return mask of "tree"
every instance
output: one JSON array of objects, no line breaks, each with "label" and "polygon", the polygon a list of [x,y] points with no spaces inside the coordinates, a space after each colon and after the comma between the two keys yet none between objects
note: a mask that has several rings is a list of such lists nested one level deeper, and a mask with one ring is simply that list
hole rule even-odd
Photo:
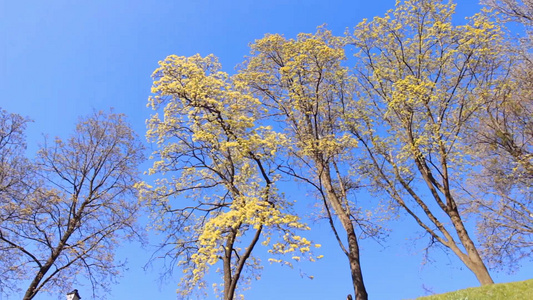
[{"label": "tree", "polygon": [[533,102],[533,63],[531,55],[533,14],[533,1],[524,1],[507,0],[503,1],[485,1],[489,5],[498,10],[508,20],[519,22],[525,27],[526,35],[521,37],[517,43],[512,38],[500,48],[512,58],[509,68],[509,79],[507,84],[501,87],[486,106],[485,115],[474,125],[472,139],[479,154],[478,159],[484,170],[472,182],[477,188],[480,198],[475,208],[484,212],[478,226],[483,248],[483,252],[493,266],[498,267],[506,266],[515,269],[519,260],[526,257],[531,257],[531,250],[533,246],[533,230],[531,223],[533,216],[533,202],[531,186],[533,186]]},{"label": "tree", "polygon": [[509,17],[510,17],[521,22],[529,23],[530,25],[533,24],[533,1],[529,0],[484,0],[480,2],[498,10]]},{"label": "tree", "polygon": [[533,230],[531,223],[533,216],[533,196],[531,188],[533,184],[533,87],[532,83],[533,77],[531,62],[518,59],[515,65],[511,67],[510,82],[487,104],[484,117],[474,125],[473,132],[474,149],[478,150],[478,160],[483,169],[472,182],[479,195],[479,199],[476,203],[475,208],[481,211],[483,216],[478,225],[478,230],[482,243],[484,253],[493,267],[501,267],[516,268],[517,262],[522,258],[531,256],[531,250],[533,246]]},{"label": "tree", "polygon": [[384,191],[429,234],[432,243],[439,243],[452,251],[475,275],[482,285],[493,284],[492,279],[465,222],[465,205],[473,200],[460,192],[464,185],[463,178],[475,165],[474,154],[467,139],[468,127],[478,120],[488,97],[506,81],[505,58],[501,51],[495,50],[494,45],[502,44],[502,33],[500,27],[486,11],[476,14],[464,25],[454,25],[452,21],[455,5],[450,1],[407,0],[397,6],[383,17],[376,17],[371,21],[365,20],[354,29],[352,44],[356,47],[357,71],[360,98],[346,112],[346,122],[366,152],[359,166],[361,174]]},{"label": "tree", "polygon": [[[29,120],[17,114],[10,114],[4,110],[0,110],[0,227],[5,222],[16,218],[18,208],[13,200],[15,198],[25,194],[30,183],[29,181],[30,165],[24,155],[26,147],[24,133],[25,127]],[[3,292],[5,289],[13,291],[17,290],[15,282],[11,280],[9,272],[0,272],[0,286]],[[10,251],[3,251],[5,245],[0,243],[0,258],[1,262],[16,261],[19,256]]]},{"label": "tree", "polygon": [[[331,32],[320,27],[316,34],[299,34],[295,40],[285,38],[279,35],[268,35],[251,45],[252,53],[239,72],[238,79],[251,89],[252,94],[260,99],[264,108],[273,116],[271,120],[285,135],[289,142],[289,147],[285,163],[279,166],[280,170],[292,177],[310,184],[318,193],[319,197],[323,199],[334,233],[341,248],[348,258],[356,299],[368,299],[361,268],[358,239],[356,231],[357,222],[365,220],[358,214],[358,208],[350,201],[349,196],[355,186],[348,173],[350,162],[349,158],[357,145],[357,141],[346,132],[341,116],[347,101],[351,96],[351,84],[347,68],[341,66],[341,62],[345,59],[344,49],[345,43],[343,38],[332,36]],[[331,210],[340,221],[346,235],[346,245],[340,237],[334,225]]]},{"label": "tree", "polygon": [[[135,234],[135,220],[140,204],[135,198],[136,185],[139,181],[137,167],[143,158],[143,146],[125,120],[123,115],[110,113],[97,112],[88,117],[80,119],[72,136],[65,142],[57,137],[50,145],[46,142],[38,153],[24,191],[12,194],[3,204],[13,208],[0,224],[0,256],[8,256],[16,259],[3,261],[0,269],[8,281],[28,280],[29,284],[23,299],[33,299],[38,293],[70,289],[76,275],[81,273],[90,280],[94,293],[98,288],[108,289],[108,281],[117,275],[123,264],[114,261],[113,251],[119,240]],[[9,152],[2,152],[2,161],[11,159]],[[12,137],[20,136],[21,132],[21,128]]]},{"label": "tree", "polygon": [[16,114],[10,114],[4,110],[0,110],[0,183],[0,191],[1,195],[9,197],[10,195],[15,194],[20,185],[25,181],[22,179],[26,177],[27,162],[24,156],[24,152],[26,148],[24,133],[25,127],[29,120]]},{"label": "tree", "polygon": [[[279,178],[273,160],[277,151],[286,146],[283,135],[275,133],[270,127],[262,124],[260,102],[246,93],[246,88],[220,70],[221,66],[213,55],[185,57],[172,55],[159,62],[160,67],[153,74],[154,82],[149,105],[163,116],[156,113],[148,121],[147,138],[157,143],[158,149],[152,154],[155,161],[149,173],[164,176],[156,180],[154,189],[147,185],[143,196],[150,201],[158,228],[168,235],[161,246],[158,256],[168,258],[182,269],[184,274],[180,281],[179,296],[185,298],[198,291],[204,292],[206,284],[204,277],[211,268],[218,267],[223,279],[222,291],[214,290],[226,300],[234,299],[238,290],[251,278],[259,278],[260,261],[252,255],[258,243],[270,246],[270,254],[292,254],[292,259],[297,261],[306,256],[313,260],[310,241],[297,235],[296,231],[308,229],[290,210],[290,205],[277,190],[276,183]],[[271,257],[271,261],[282,261]]]}]

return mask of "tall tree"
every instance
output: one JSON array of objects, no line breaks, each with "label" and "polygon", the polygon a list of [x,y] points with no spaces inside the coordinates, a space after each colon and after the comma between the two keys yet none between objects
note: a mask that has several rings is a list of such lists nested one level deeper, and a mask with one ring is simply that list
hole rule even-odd
[{"label": "tall tree", "polygon": [[366,153],[360,165],[360,171],[372,182],[379,186],[429,234],[433,242],[440,243],[452,251],[475,275],[482,285],[493,284],[492,279],[474,241],[465,224],[463,205],[472,200],[458,192],[462,189],[464,176],[476,164],[472,159],[474,153],[466,139],[469,122],[476,122],[487,100],[487,96],[501,85],[506,73],[503,55],[492,46],[502,42],[502,33],[499,25],[493,21],[486,11],[472,16],[465,25],[454,25],[451,20],[456,6],[450,1],[406,0],[381,17],[376,17],[371,21],[365,20],[354,29],[352,44],[356,47],[357,67],[360,99],[347,109],[346,122]]},{"label": "tall tree", "polygon": [[8,202],[2,204],[13,208],[8,217],[2,216],[0,227],[0,256],[8,255],[17,259],[5,261],[0,265],[1,273],[13,281],[26,280],[30,282],[22,299],[32,299],[41,291],[54,292],[70,288],[77,274],[83,274],[90,280],[94,292],[100,288],[107,290],[109,281],[117,275],[123,264],[114,261],[114,250],[119,240],[135,233],[135,221],[139,206],[136,196],[136,184],[139,180],[137,167],[143,158],[143,146],[125,120],[123,115],[98,112],[88,117],[80,119],[72,136],[65,142],[57,137],[50,145],[46,142],[39,152],[34,163],[29,184],[24,192],[12,194]]},{"label": "tall tree", "polygon": [[[331,32],[320,27],[316,34],[299,34],[297,39],[287,39],[279,35],[268,35],[251,45],[252,53],[239,72],[238,79],[251,89],[252,93],[261,100],[263,106],[272,117],[271,122],[284,133],[289,142],[288,155],[284,164],[280,165],[280,170],[296,179],[309,183],[323,200],[330,219],[330,223],[340,246],[348,258],[356,299],[367,299],[368,295],[364,284],[360,261],[360,252],[356,230],[358,221],[362,220],[357,208],[348,197],[354,186],[348,175],[350,156],[358,142],[346,132],[341,117],[346,103],[351,96],[351,84],[347,68],[341,66],[341,62],[345,59],[344,49],[345,43],[343,38],[332,36]],[[332,218],[332,213],[340,220],[345,234],[345,242],[339,235]]]},{"label": "tall tree", "polygon": [[260,277],[258,271],[261,267],[258,258],[252,255],[258,243],[270,246],[270,254],[292,254],[292,259],[298,260],[303,256],[310,257],[313,246],[310,241],[295,234],[298,230],[308,229],[290,210],[290,205],[277,190],[276,183],[279,178],[273,162],[276,152],[285,146],[283,135],[273,132],[269,126],[262,125],[260,102],[246,93],[246,88],[220,70],[221,66],[213,55],[185,57],[171,55],[159,63],[160,67],[154,73],[153,95],[148,104],[163,116],[155,114],[148,121],[147,137],[159,146],[153,154],[154,162],[149,174],[163,176],[156,180],[154,189],[147,188],[143,196],[151,201],[158,228],[167,234],[158,255],[177,263],[184,271],[178,292],[180,297],[188,298],[197,290],[203,291],[206,284],[204,277],[211,267],[218,267],[223,278],[222,290],[214,290],[226,300],[232,300],[248,279]]}]

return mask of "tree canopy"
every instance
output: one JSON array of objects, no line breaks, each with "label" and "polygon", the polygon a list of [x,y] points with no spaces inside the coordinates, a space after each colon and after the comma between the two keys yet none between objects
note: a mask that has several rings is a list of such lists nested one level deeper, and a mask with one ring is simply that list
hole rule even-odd
[{"label": "tree canopy", "polygon": [[[190,293],[193,285],[204,287],[200,280],[209,265],[224,264],[224,299],[231,299],[242,268],[266,228],[291,232],[308,226],[295,222],[309,213],[305,211],[293,211],[276,223],[265,223],[253,213],[240,217],[251,203],[256,214],[267,208],[283,214],[291,197],[279,189],[279,180],[304,182],[323,208],[340,247],[348,258],[356,299],[367,299],[359,255],[358,236],[379,233],[381,228],[372,222],[372,215],[351,199],[363,185],[371,192],[391,199],[390,215],[402,208],[430,237],[430,244],[438,243],[449,249],[472,271],[483,285],[493,283],[486,261],[493,250],[502,255],[502,243],[494,240],[513,226],[505,225],[496,218],[485,218],[502,207],[514,207],[498,215],[511,221],[517,213],[526,218],[516,226],[527,226],[530,181],[526,180],[530,161],[528,152],[529,101],[507,104],[510,95],[524,99],[517,90],[528,93],[531,88],[515,89],[516,57],[510,47],[504,47],[506,35],[498,15],[485,9],[459,24],[454,21],[455,5],[452,1],[407,0],[399,3],[383,16],[361,22],[346,36],[335,36],[323,26],[314,34],[300,34],[293,40],[271,33],[251,44],[251,52],[233,76],[222,72],[215,56],[167,57],[155,72],[150,106],[159,113],[150,118],[147,136],[160,147],[153,153],[156,160],[150,173],[163,175],[153,190],[145,192],[160,212],[162,228],[175,238],[166,242],[178,246],[175,252],[166,252],[180,258],[186,270],[184,294]],[[515,192],[506,195],[502,189],[488,197],[478,194],[481,175],[511,183]],[[530,250],[530,232],[525,230],[515,244]],[[489,163],[503,150],[509,158],[509,164],[499,165]],[[246,242],[242,253],[233,248],[237,237]],[[505,125],[512,133],[500,129],[498,119],[506,119]],[[180,195],[188,197],[181,204],[170,200]],[[496,236],[486,233],[496,228],[503,231]],[[480,235],[473,234],[472,227],[477,223]],[[502,139],[512,135],[512,146]],[[337,219],[343,229],[338,231]]]}]

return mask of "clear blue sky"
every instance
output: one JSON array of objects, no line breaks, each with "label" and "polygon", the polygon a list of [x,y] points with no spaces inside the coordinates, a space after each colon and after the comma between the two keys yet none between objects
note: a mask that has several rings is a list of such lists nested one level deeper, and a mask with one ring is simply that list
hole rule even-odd
[{"label": "clear blue sky", "polygon": [[[293,38],[298,32],[314,32],[317,26],[325,23],[337,34],[342,34],[347,27],[351,28],[364,18],[371,18],[393,7],[395,0],[332,0],[328,1],[306,0],[235,1],[177,0],[158,1],[114,0],[72,1],[62,0],[40,1],[18,1],[0,0],[0,107],[10,112],[28,116],[35,121],[28,126],[27,134],[30,153],[34,152],[43,134],[66,136],[73,128],[78,116],[89,114],[93,110],[114,107],[117,112],[125,113],[140,136],[144,136],[144,122],[151,112],[146,107],[151,85],[151,74],[159,61],[170,55],[216,54],[228,73],[249,52],[248,44],[268,33],[280,33]],[[391,225],[392,233],[384,247],[371,240],[362,241],[362,267],[370,299],[404,299],[424,295],[426,289],[438,293],[478,285],[474,276],[452,256],[436,248],[431,253],[432,263],[422,265],[427,239],[416,240],[418,229],[409,218],[403,217]],[[303,263],[292,269],[266,264],[261,281],[252,282],[251,290],[245,293],[247,299],[257,300],[276,299],[344,299],[352,290],[347,261],[332,238],[329,226],[325,223],[311,223],[313,239],[323,245],[324,259],[314,264]],[[143,271],[142,267],[148,259],[150,251],[133,244],[122,246],[118,256],[129,260],[129,270],[112,289],[109,299],[176,299],[177,280],[160,282],[156,264],[152,270]],[[492,273],[497,282],[530,279],[533,273],[532,263],[526,264],[514,274]],[[459,1],[458,10],[460,16],[470,15],[479,8],[474,1]],[[89,286],[78,286],[83,300],[92,299]],[[58,298],[44,294],[36,298],[45,300]],[[311,280],[301,274],[313,275],[315,279]],[[403,235],[405,230],[412,232],[407,238]],[[305,192],[298,196],[304,198]]]}]

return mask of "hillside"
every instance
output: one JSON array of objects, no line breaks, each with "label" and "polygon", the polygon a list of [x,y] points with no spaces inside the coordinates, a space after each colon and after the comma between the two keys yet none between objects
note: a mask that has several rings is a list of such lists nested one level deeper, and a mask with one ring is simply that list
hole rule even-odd
[{"label": "hillside", "polygon": [[518,300],[533,299],[533,279],[530,280],[497,284],[487,286],[471,288],[456,291],[443,294],[417,298],[419,300],[482,300],[486,299],[495,300]]}]

